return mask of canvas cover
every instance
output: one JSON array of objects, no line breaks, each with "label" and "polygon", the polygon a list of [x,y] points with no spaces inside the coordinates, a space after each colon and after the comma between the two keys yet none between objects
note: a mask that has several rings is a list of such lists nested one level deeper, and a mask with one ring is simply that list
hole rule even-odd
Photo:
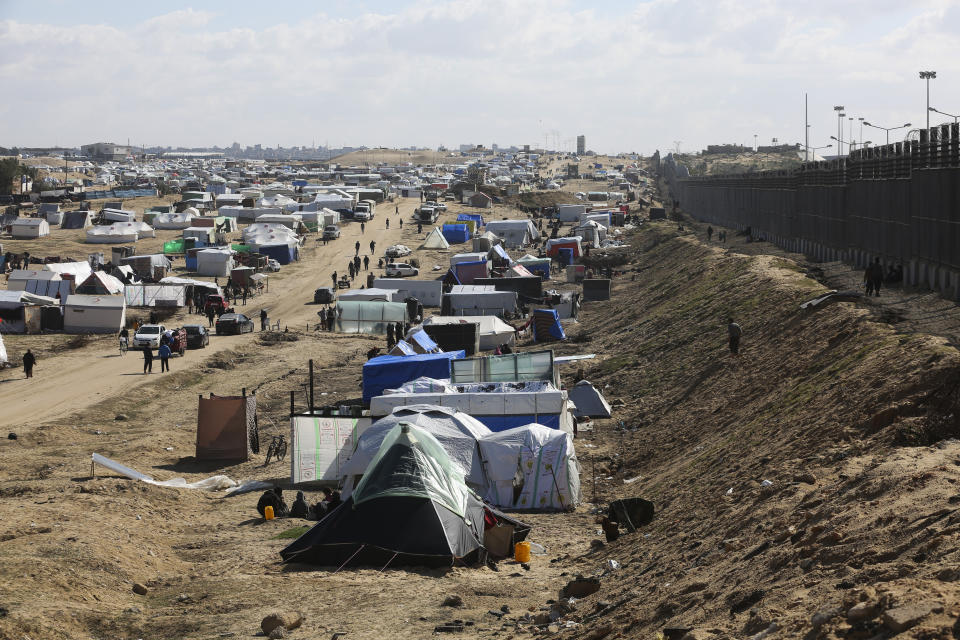
[{"label": "canvas cover", "polygon": [[196,459],[201,460],[219,460],[246,461],[248,457],[250,434],[255,424],[256,396],[252,395],[242,396],[216,396],[211,394],[209,398],[199,397],[196,443]]},{"label": "canvas cover", "polygon": [[291,481],[295,484],[316,481],[338,481],[345,473],[345,467],[356,447],[359,439],[372,423],[371,418],[360,418],[333,416],[300,415],[291,417]]},{"label": "canvas cover", "polygon": [[594,418],[611,418],[611,407],[602,394],[588,380],[579,380],[568,393],[570,399],[576,405],[575,414],[577,417],[584,416]]},{"label": "canvas cover", "polygon": [[424,376],[439,378],[449,377],[451,361],[465,356],[463,350],[439,353],[419,354],[412,356],[380,356],[369,360],[362,366],[363,403],[369,403],[371,398],[381,395],[385,389],[395,388],[410,380]]},{"label": "canvas cover", "polygon": [[502,508],[541,510],[571,510],[580,503],[579,464],[575,455],[573,439],[569,434],[534,423],[492,433],[482,438],[479,443],[484,460],[488,483],[487,490],[483,495],[486,500]]},{"label": "canvas cover", "polygon": [[536,342],[544,342],[567,339],[565,333],[560,323],[557,311],[552,309],[535,309],[532,313],[532,320],[531,324],[533,337]]},{"label": "canvas cover", "polygon": [[449,244],[456,244],[465,242],[470,239],[470,233],[468,227],[464,224],[444,224],[442,227],[442,234]]},{"label": "canvas cover", "polygon": [[92,212],[88,211],[81,211],[73,211],[65,212],[63,220],[61,224],[61,228],[66,229],[82,229],[92,225]]},{"label": "canvas cover", "polygon": [[466,413],[454,409],[425,404],[399,407],[390,414],[379,419],[361,434],[341,471],[343,498],[350,496],[356,483],[364,473],[385,440],[399,423],[413,424],[431,434],[443,448],[452,461],[458,465],[467,484],[479,491],[484,490],[487,484],[478,444],[480,439],[491,434],[490,430],[477,420]]},{"label": "canvas cover", "polygon": [[385,335],[387,324],[399,322],[404,323],[409,322],[407,304],[400,302],[364,301],[350,301],[342,302],[338,301],[336,309],[336,316],[334,330],[345,333],[360,333]]},{"label": "canvas cover", "polygon": [[440,444],[427,432],[415,426],[399,423],[387,436],[352,495],[332,513],[281,552],[283,560],[334,566],[349,561],[356,565],[451,565],[457,560],[470,561],[483,546],[484,508],[481,501],[467,488],[458,466],[452,463]]}]

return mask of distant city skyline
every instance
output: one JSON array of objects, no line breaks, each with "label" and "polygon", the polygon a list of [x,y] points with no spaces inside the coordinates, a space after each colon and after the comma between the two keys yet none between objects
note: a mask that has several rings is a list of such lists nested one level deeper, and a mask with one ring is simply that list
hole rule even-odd
[{"label": "distant city skyline", "polygon": [[[811,146],[827,145],[838,130],[834,104],[847,106],[841,137],[884,142],[877,130],[860,131],[859,118],[884,126],[923,125],[927,115],[921,68],[938,71],[931,83],[931,107],[960,114],[960,0],[813,2],[672,0],[586,2],[493,0],[478,2],[432,0],[331,2],[283,1],[264,6],[251,0],[150,4],[106,0],[92,4],[39,0],[0,4],[0,81],[16,90],[0,106],[0,146],[78,146],[99,140],[139,146],[228,147],[235,141],[243,145],[358,147],[457,147],[462,140],[500,140],[566,151],[576,151],[576,136],[586,134],[589,148],[601,153],[701,150],[711,143],[759,144],[804,142],[803,93],[809,93]],[[931,112],[931,126],[953,119]]]}]

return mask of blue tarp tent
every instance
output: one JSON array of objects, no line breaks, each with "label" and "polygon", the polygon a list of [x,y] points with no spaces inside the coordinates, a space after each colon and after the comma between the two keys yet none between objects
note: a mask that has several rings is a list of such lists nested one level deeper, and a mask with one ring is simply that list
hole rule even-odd
[{"label": "blue tarp tent", "polygon": [[368,404],[371,398],[382,395],[384,390],[398,388],[406,382],[421,377],[444,379],[450,377],[450,361],[464,358],[466,353],[462,350],[448,352],[424,354],[408,356],[380,356],[367,361],[362,369],[363,403]]},{"label": "blue tarp tent", "polygon": [[292,247],[286,244],[279,244],[277,245],[260,245],[258,248],[258,253],[277,260],[278,264],[285,265],[295,260],[296,255],[296,247]]},{"label": "blue tarp tent", "polygon": [[475,225],[478,229],[484,225],[484,221],[482,215],[478,214],[469,214],[463,213],[458,215],[457,221],[473,221],[476,223]]},{"label": "blue tarp tent", "polygon": [[431,339],[429,335],[422,328],[408,336],[407,340],[416,346],[421,351],[427,353],[442,351],[437,343]]},{"label": "blue tarp tent", "polygon": [[454,244],[467,242],[470,238],[470,233],[467,225],[463,224],[444,224],[442,228],[442,233],[444,237],[450,244]]},{"label": "blue tarp tent", "polygon": [[537,342],[546,342],[556,340],[566,340],[565,333],[560,323],[557,311],[552,309],[535,309],[533,312],[531,325],[534,339]]}]

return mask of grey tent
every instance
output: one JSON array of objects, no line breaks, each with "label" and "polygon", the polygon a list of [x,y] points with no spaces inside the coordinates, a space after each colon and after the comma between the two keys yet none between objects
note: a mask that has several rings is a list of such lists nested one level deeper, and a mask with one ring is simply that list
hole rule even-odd
[{"label": "grey tent", "polygon": [[465,484],[463,474],[434,437],[422,429],[406,423],[399,423],[388,434],[352,495],[331,513],[281,552],[282,560],[333,566],[344,564],[384,566],[388,564],[399,565],[451,566],[457,559],[468,562],[478,559],[483,548],[484,526],[484,505]]},{"label": "grey tent", "polygon": [[579,417],[586,416],[594,418],[611,418],[611,407],[600,392],[588,381],[582,380],[575,384],[573,388],[569,390],[568,394],[569,398],[576,406],[575,415]]}]

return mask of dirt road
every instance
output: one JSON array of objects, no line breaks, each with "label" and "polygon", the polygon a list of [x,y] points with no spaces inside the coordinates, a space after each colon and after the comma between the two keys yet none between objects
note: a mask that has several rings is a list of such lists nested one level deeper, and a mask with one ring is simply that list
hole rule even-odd
[{"label": "dirt road", "polygon": [[[25,380],[21,370],[7,370],[0,374],[0,427],[40,424],[61,417],[112,396],[137,392],[139,386],[159,375],[159,362],[155,363],[153,375],[142,375],[142,358],[138,352],[130,352],[122,357],[111,341],[109,349],[87,347],[38,361],[33,380]],[[407,224],[419,201],[403,198],[395,203],[385,203],[378,208],[375,219],[365,224],[365,231],[361,233],[360,223],[343,223],[341,238],[324,245],[315,241],[315,235],[308,236],[300,261],[286,266],[278,274],[272,274],[269,292],[238,307],[238,311],[252,317],[259,329],[259,312],[262,307],[268,308],[271,321],[293,327],[315,324],[317,307],[311,304],[315,287],[330,285],[332,271],[345,274],[348,262],[354,255],[356,241],[361,243],[360,256],[369,254],[369,242],[375,241],[378,256],[391,244],[402,243],[415,248],[419,245],[415,224]],[[171,368],[175,370],[196,366],[217,352],[248,344],[256,338],[254,333],[238,336],[213,336],[207,349],[187,351],[184,357],[171,359]],[[205,323],[203,317],[180,312],[166,324],[173,326],[194,322]],[[358,289],[365,281],[366,271],[354,281]],[[8,349],[16,345],[17,336],[7,336]],[[377,258],[371,255],[371,270],[375,270]],[[401,229],[398,224],[401,217],[406,225]],[[386,229],[386,219],[390,219],[390,230]],[[395,206],[399,206],[400,215],[395,215]],[[456,216],[448,211],[445,217]]]}]

